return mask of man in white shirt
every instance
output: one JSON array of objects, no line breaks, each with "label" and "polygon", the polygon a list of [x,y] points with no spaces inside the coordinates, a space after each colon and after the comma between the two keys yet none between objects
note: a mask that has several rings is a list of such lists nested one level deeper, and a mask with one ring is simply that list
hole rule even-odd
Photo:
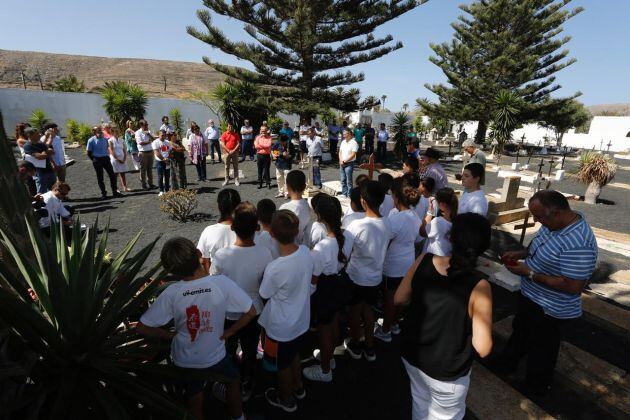
[{"label": "man in white shirt", "polygon": [[54,153],[51,157],[51,161],[53,164],[53,169],[56,175],[58,181],[65,182],[66,176],[66,163],[64,142],[59,135],[58,125],[54,123],[50,123],[45,126],[45,135],[41,137],[40,141],[48,144],[52,148]]},{"label": "man in white shirt", "polygon": [[377,135],[377,144],[376,161],[378,162],[385,163],[386,159],[387,146],[387,142],[389,139],[389,134],[384,123],[381,123],[378,130]]},{"label": "man in white shirt", "polygon": [[244,120],[244,124],[241,128],[240,132],[241,134],[242,145],[241,156],[240,162],[243,162],[249,153],[250,161],[255,161],[253,144],[254,138],[254,129],[250,124],[250,120]]},{"label": "man in white shirt", "polygon": [[323,144],[321,137],[317,133],[316,127],[311,127],[306,141],[307,145],[308,153],[309,158],[312,160],[313,166],[313,185],[314,185],[320,188],[322,187],[322,182],[321,177],[320,166],[322,155]]},{"label": "man in white shirt", "polygon": [[[153,174],[154,154],[152,146],[152,143],[155,138],[149,131],[147,120],[140,120],[139,123],[140,128],[135,133],[135,139],[138,147],[140,162],[140,173],[142,188],[145,189],[154,189],[156,187],[153,183]],[[148,188],[147,187],[147,179],[148,181]]]},{"label": "man in white shirt", "polygon": [[354,166],[358,150],[358,144],[355,140],[353,131],[347,127],[343,132],[343,136],[344,138],[339,148],[340,177],[342,188],[342,195],[349,197],[353,184],[353,174]]},{"label": "man in white shirt", "polygon": [[46,209],[48,213],[48,217],[44,217],[39,220],[40,228],[49,228],[52,221],[63,224],[68,226],[72,224],[72,220],[70,220],[72,213],[63,205],[62,200],[67,197],[71,189],[69,185],[61,181],[57,181],[53,186],[51,190],[43,194],[42,197]]},{"label": "man in white shirt", "polygon": [[209,144],[209,148],[211,156],[211,161],[214,165],[215,161],[215,149],[218,155],[218,162],[221,163],[222,161],[221,154],[221,150],[220,139],[221,133],[220,128],[216,127],[214,122],[211,118],[208,123],[206,130],[205,128],[204,134]]}]

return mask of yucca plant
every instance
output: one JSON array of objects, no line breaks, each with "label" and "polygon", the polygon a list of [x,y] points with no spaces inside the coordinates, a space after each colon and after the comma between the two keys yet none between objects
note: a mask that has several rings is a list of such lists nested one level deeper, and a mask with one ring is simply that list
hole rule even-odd
[{"label": "yucca plant", "polygon": [[175,132],[180,140],[184,134],[184,122],[183,117],[179,108],[172,108],[169,112],[170,123],[172,124]]},{"label": "yucca plant", "polygon": [[67,92],[82,93],[86,91],[86,87],[84,81],[78,79],[75,75],[71,74],[66,77],[61,78],[56,80],[49,86],[51,90],[56,91],[63,92]]},{"label": "yucca plant", "polygon": [[[125,326],[142,312],[161,286],[162,271],[159,262],[141,274],[156,241],[151,243],[131,257],[131,253],[142,232],[134,236],[108,266],[104,266],[108,227],[97,240],[97,225],[90,228],[82,235],[78,219],[72,231],[71,245],[67,248],[63,228],[52,227],[50,240],[43,239],[32,221],[27,223],[31,249],[22,249],[13,245],[2,229],[0,244],[8,251],[0,265],[0,278],[4,286],[0,288],[0,321],[9,327],[13,338],[22,343],[24,354],[32,355],[30,365],[24,366],[13,381],[21,380],[24,386],[14,400],[2,408],[13,413],[15,418],[87,418],[91,416],[114,419],[138,417],[149,417],[150,412],[162,418],[184,418],[187,411],[165,392],[165,378],[180,376],[184,370],[189,377],[201,374],[164,364],[166,349],[154,345]],[[17,267],[17,272],[9,267]]]},{"label": "yucca plant", "polygon": [[29,118],[29,123],[32,127],[37,129],[41,133],[43,134],[43,129],[50,121],[44,110],[40,108],[34,110]]},{"label": "yucca plant", "polygon": [[590,204],[596,204],[597,200],[601,193],[602,188],[610,182],[615,176],[617,168],[613,158],[605,154],[600,154],[596,152],[583,152],[580,156],[577,169],[573,175],[578,181],[587,185],[584,202]]},{"label": "yucca plant", "polygon": [[409,113],[405,112],[398,112],[394,114],[390,123],[390,129],[394,135],[395,145],[395,152],[399,158],[402,158],[405,148],[406,138],[407,134],[411,128]]},{"label": "yucca plant", "polygon": [[500,91],[495,98],[495,104],[496,110],[490,127],[491,131],[490,137],[497,142],[496,153],[498,154],[497,165],[499,165],[500,158],[503,153],[505,145],[512,139],[512,132],[519,127],[521,122],[519,117],[523,106],[523,101],[516,93],[509,91]]},{"label": "yucca plant", "polygon": [[126,126],[127,120],[138,120],[144,117],[148,99],[145,91],[139,85],[119,80],[107,82],[99,90],[105,102],[103,106],[107,114],[112,122],[121,129]]}]

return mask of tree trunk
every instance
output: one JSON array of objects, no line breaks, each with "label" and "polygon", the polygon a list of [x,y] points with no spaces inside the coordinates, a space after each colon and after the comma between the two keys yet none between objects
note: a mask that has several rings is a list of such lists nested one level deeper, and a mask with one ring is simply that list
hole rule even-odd
[{"label": "tree trunk", "polygon": [[584,202],[588,204],[596,204],[598,198],[601,193],[602,187],[599,183],[593,181],[593,182],[589,183],[585,193],[585,197]]},{"label": "tree trunk", "polygon": [[487,121],[479,120],[478,125],[474,140],[476,144],[483,144],[485,140],[488,125]]}]

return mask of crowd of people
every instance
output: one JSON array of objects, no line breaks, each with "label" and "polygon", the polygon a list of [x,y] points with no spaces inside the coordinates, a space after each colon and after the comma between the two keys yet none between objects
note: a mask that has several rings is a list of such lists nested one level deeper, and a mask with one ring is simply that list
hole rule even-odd
[{"label": "crowd of people", "polygon": [[[193,122],[185,143],[178,139],[166,116],[155,138],[144,120],[137,131],[130,122],[121,141],[116,127],[96,126],[87,147],[104,197],[103,171],[108,173],[113,194],[119,194],[115,180],[128,156],[140,171],[143,188],[153,188],[152,167],[156,166],[160,193],[186,185],[185,166],[186,153],[196,167],[199,181],[206,181],[206,157],[225,163],[225,187],[232,176],[238,187],[238,162],[248,156],[258,164],[258,187],[270,186],[270,164],[275,161],[278,195],[289,200],[278,208],[269,198],[255,204],[242,200],[237,190],[223,187],[216,197],[221,219],[203,230],[197,244],[179,236],[166,242],[159,258],[174,279],[140,319],[137,329],[143,335],[171,340],[171,357],[176,366],[213,371],[232,380],[212,384],[213,395],[226,402],[232,419],[243,418],[242,403],[250,398],[256,381],[257,354],[262,353],[262,368],[276,374],[278,385],[265,390],[268,403],[287,412],[295,412],[308,389],[303,380],[331,383],[336,365],[334,349],[341,341],[350,359],[377,360],[376,339],[387,345],[399,334],[402,363],[410,379],[413,418],[463,418],[473,357],[487,357],[492,349],[492,296],[489,282],[476,268],[478,259],[490,246],[491,233],[486,196],[483,192],[485,157],[472,143],[463,145],[471,157],[461,173],[462,195],[450,188],[438,151],[430,147],[421,152],[418,143],[409,141],[401,177],[382,172],[375,181],[362,174],[355,178],[352,171],[360,149],[374,150],[372,140],[380,141],[379,133],[342,127],[338,155],[344,195],[350,198],[350,208],[344,212],[337,198],[319,191],[309,202],[303,197],[307,184],[305,173],[292,167],[295,154],[322,159],[322,128],[305,124],[299,128],[299,150],[293,150],[293,132],[286,123],[275,142],[264,124],[257,137],[248,127],[239,135],[230,123],[222,134],[211,120],[204,132]],[[512,335],[500,359],[503,370],[513,372],[522,356],[528,356],[526,384],[541,393],[550,387],[563,329],[569,321],[581,315],[580,292],[595,269],[597,242],[583,215],[570,209],[567,199],[556,191],[542,190],[529,199],[529,210],[542,227],[526,250],[503,252],[502,260],[508,270],[521,277],[521,292]],[[73,213],[61,203],[71,188],[61,178],[66,176],[54,127],[48,127],[44,136],[26,125],[15,135],[26,159],[17,166],[34,199],[43,199],[49,215],[41,228],[49,228],[52,220],[68,223]],[[182,378],[182,390],[194,415],[202,419],[204,381]],[[302,368],[299,357],[306,335],[315,328],[318,347],[313,353],[316,364]],[[163,328],[174,320],[174,329]],[[375,308],[383,308],[379,319]]]}]

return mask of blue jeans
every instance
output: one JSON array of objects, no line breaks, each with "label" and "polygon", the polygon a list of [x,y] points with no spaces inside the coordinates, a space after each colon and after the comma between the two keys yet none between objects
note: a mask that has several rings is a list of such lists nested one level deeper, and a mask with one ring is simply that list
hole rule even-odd
[{"label": "blue jeans", "polygon": [[202,156],[198,156],[197,158],[197,162],[195,165],[197,171],[198,179],[198,180],[205,181],[206,179],[206,156],[204,155]]},{"label": "blue jeans", "polygon": [[353,181],[353,176],[354,162],[345,165],[340,167],[340,177],[342,188],[342,194],[349,198],[352,187]]},{"label": "blue jeans", "polygon": [[158,177],[158,187],[160,192],[168,192],[170,189],[170,166],[167,166],[165,162],[159,161],[156,158],[156,166]]},{"label": "blue jeans", "polygon": [[211,153],[210,155],[213,162],[214,162],[214,158],[215,150],[215,148],[218,154],[218,159],[220,163],[222,159],[221,156],[221,151],[220,140],[216,139],[217,140],[210,140],[210,147]]},{"label": "blue jeans", "polygon": [[38,170],[34,178],[38,194],[43,194],[51,190],[52,187],[56,180],[56,176],[54,171],[50,170]]},{"label": "blue jeans", "polygon": [[313,184],[316,186],[321,187],[322,185],[320,166],[321,162],[321,156],[314,156],[312,157],[313,165]]},{"label": "blue jeans", "polygon": [[249,155],[250,159],[250,160],[254,160],[254,155],[253,140],[249,139],[250,140],[243,140],[242,144],[241,155],[241,162],[245,160],[246,156]]}]

